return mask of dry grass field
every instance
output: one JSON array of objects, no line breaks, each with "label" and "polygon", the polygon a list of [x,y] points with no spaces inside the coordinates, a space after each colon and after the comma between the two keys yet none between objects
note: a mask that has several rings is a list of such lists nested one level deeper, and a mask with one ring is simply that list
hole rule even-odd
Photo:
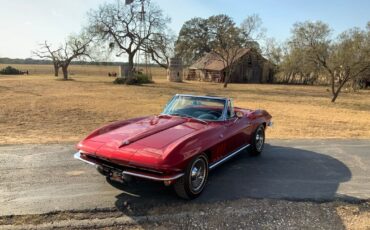
[{"label": "dry grass field", "polygon": [[176,93],[205,94],[227,96],[234,98],[236,106],[265,109],[273,115],[274,127],[267,132],[268,138],[370,138],[370,91],[366,90],[355,93],[343,93],[335,104],[331,104],[327,87],[309,86],[265,85],[249,84],[230,84],[227,89],[223,89],[221,84],[198,82],[171,83],[166,81],[164,71],[158,68],[152,70],[155,83],[141,86],[112,85],[113,78],[107,77],[107,72],[117,71],[117,67],[86,66],[72,66],[71,71],[73,73],[71,81],[61,81],[51,75],[52,67],[47,65],[25,66],[12,65],[23,70],[29,69],[31,76],[0,76],[0,144],[33,143],[76,142],[94,129],[109,122],[133,117],[160,113],[168,100]]}]

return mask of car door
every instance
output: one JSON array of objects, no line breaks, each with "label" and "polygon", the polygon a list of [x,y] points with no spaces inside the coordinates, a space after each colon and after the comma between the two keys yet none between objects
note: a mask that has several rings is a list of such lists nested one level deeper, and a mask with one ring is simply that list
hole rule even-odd
[{"label": "car door", "polygon": [[217,134],[218,144],[217,144],[211,148],[212,156],[211,162],[217,162],[231,153],[244,146],[248,143],[250,134],[252,129],[252,127],[248,121],[245,117],[239,119],[234,113],[232,101],[228,101],[227,109],[227,113],[224,121],[220,122],[220,129],[218,129]]},{"label": "car door", "polygon": [[220,160],[225,157],[237,148],[241,144],[241,139],[240,135],[238,135],[240,119],[236,117],[233,111],[232,102],[228,100],[227,105],[227,114],[222,115],[225,116],[223,121],[220,121],[219,126],[220,126],[217,130],[217,139],[218,143],[211,149],[212,153],[212,157],[211,162],[216,162]]},{"label": "car door", "polygon": [[249,129],[249,125],[246,123],[246,119],[237,117],[233,109],[233,104],[231,100],[229,100],[228,105],[226,120],[224,126],[223,136],[225,144],[225,148],[224,157],[229,154],[242,147],[245,146],[248,139],[247,135],[248,131],[245,129]]}]

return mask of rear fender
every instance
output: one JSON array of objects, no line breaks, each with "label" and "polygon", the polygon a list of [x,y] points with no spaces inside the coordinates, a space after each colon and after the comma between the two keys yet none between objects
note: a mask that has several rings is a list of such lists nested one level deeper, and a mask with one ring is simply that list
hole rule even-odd
[{"label": "rear fender", "polygon": [[250,122],[253,127],[253,129],[256,129],[259,125],[264,124],[265,128],[267,128],[267,123],[268,125],[272,117],[267,111],[263,110],[255,110],[247,115],[247,119],[248,118]]}]

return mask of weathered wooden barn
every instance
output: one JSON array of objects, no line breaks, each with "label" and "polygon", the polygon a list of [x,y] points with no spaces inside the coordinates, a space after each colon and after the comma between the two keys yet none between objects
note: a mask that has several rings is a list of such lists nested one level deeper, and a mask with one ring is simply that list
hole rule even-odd
[{"label": "weathered wooden barn", "polygon": [[[233,72],[232,71],[231,76],[230,83],[265,83],[272,82],[274,73],[273,66],[271,63],[255,50],[245,48],[240,50],[235,59],[236,63]],[[228,67],[225,63],[219,56],[211,52],[206,54],[189,67],[187,76],[187,80],[211,81],[212,82],[224,82],[226,72]]]}]

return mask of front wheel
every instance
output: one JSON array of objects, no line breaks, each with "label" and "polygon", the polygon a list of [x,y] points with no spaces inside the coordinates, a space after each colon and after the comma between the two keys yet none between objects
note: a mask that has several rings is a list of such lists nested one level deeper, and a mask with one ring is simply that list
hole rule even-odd
[{"label": "front wheel", "polygon": [[252,141],[250,151],[250,155],[255,156],[257,156],[261,154],[263,150],[264,146],[265,138],[265,129],[263,124],[262,124],[258,126],[252,138]]},{"label": "front wheel", "polygon": [[205,154],[201,154],[193,159],[186,168],[184,176],[183,176],[177,180],[174,185],[174,189],[178,196],[184,199],[193,199],[199,196],[203,190],[206,184],[208,176],[208,160]]}]

